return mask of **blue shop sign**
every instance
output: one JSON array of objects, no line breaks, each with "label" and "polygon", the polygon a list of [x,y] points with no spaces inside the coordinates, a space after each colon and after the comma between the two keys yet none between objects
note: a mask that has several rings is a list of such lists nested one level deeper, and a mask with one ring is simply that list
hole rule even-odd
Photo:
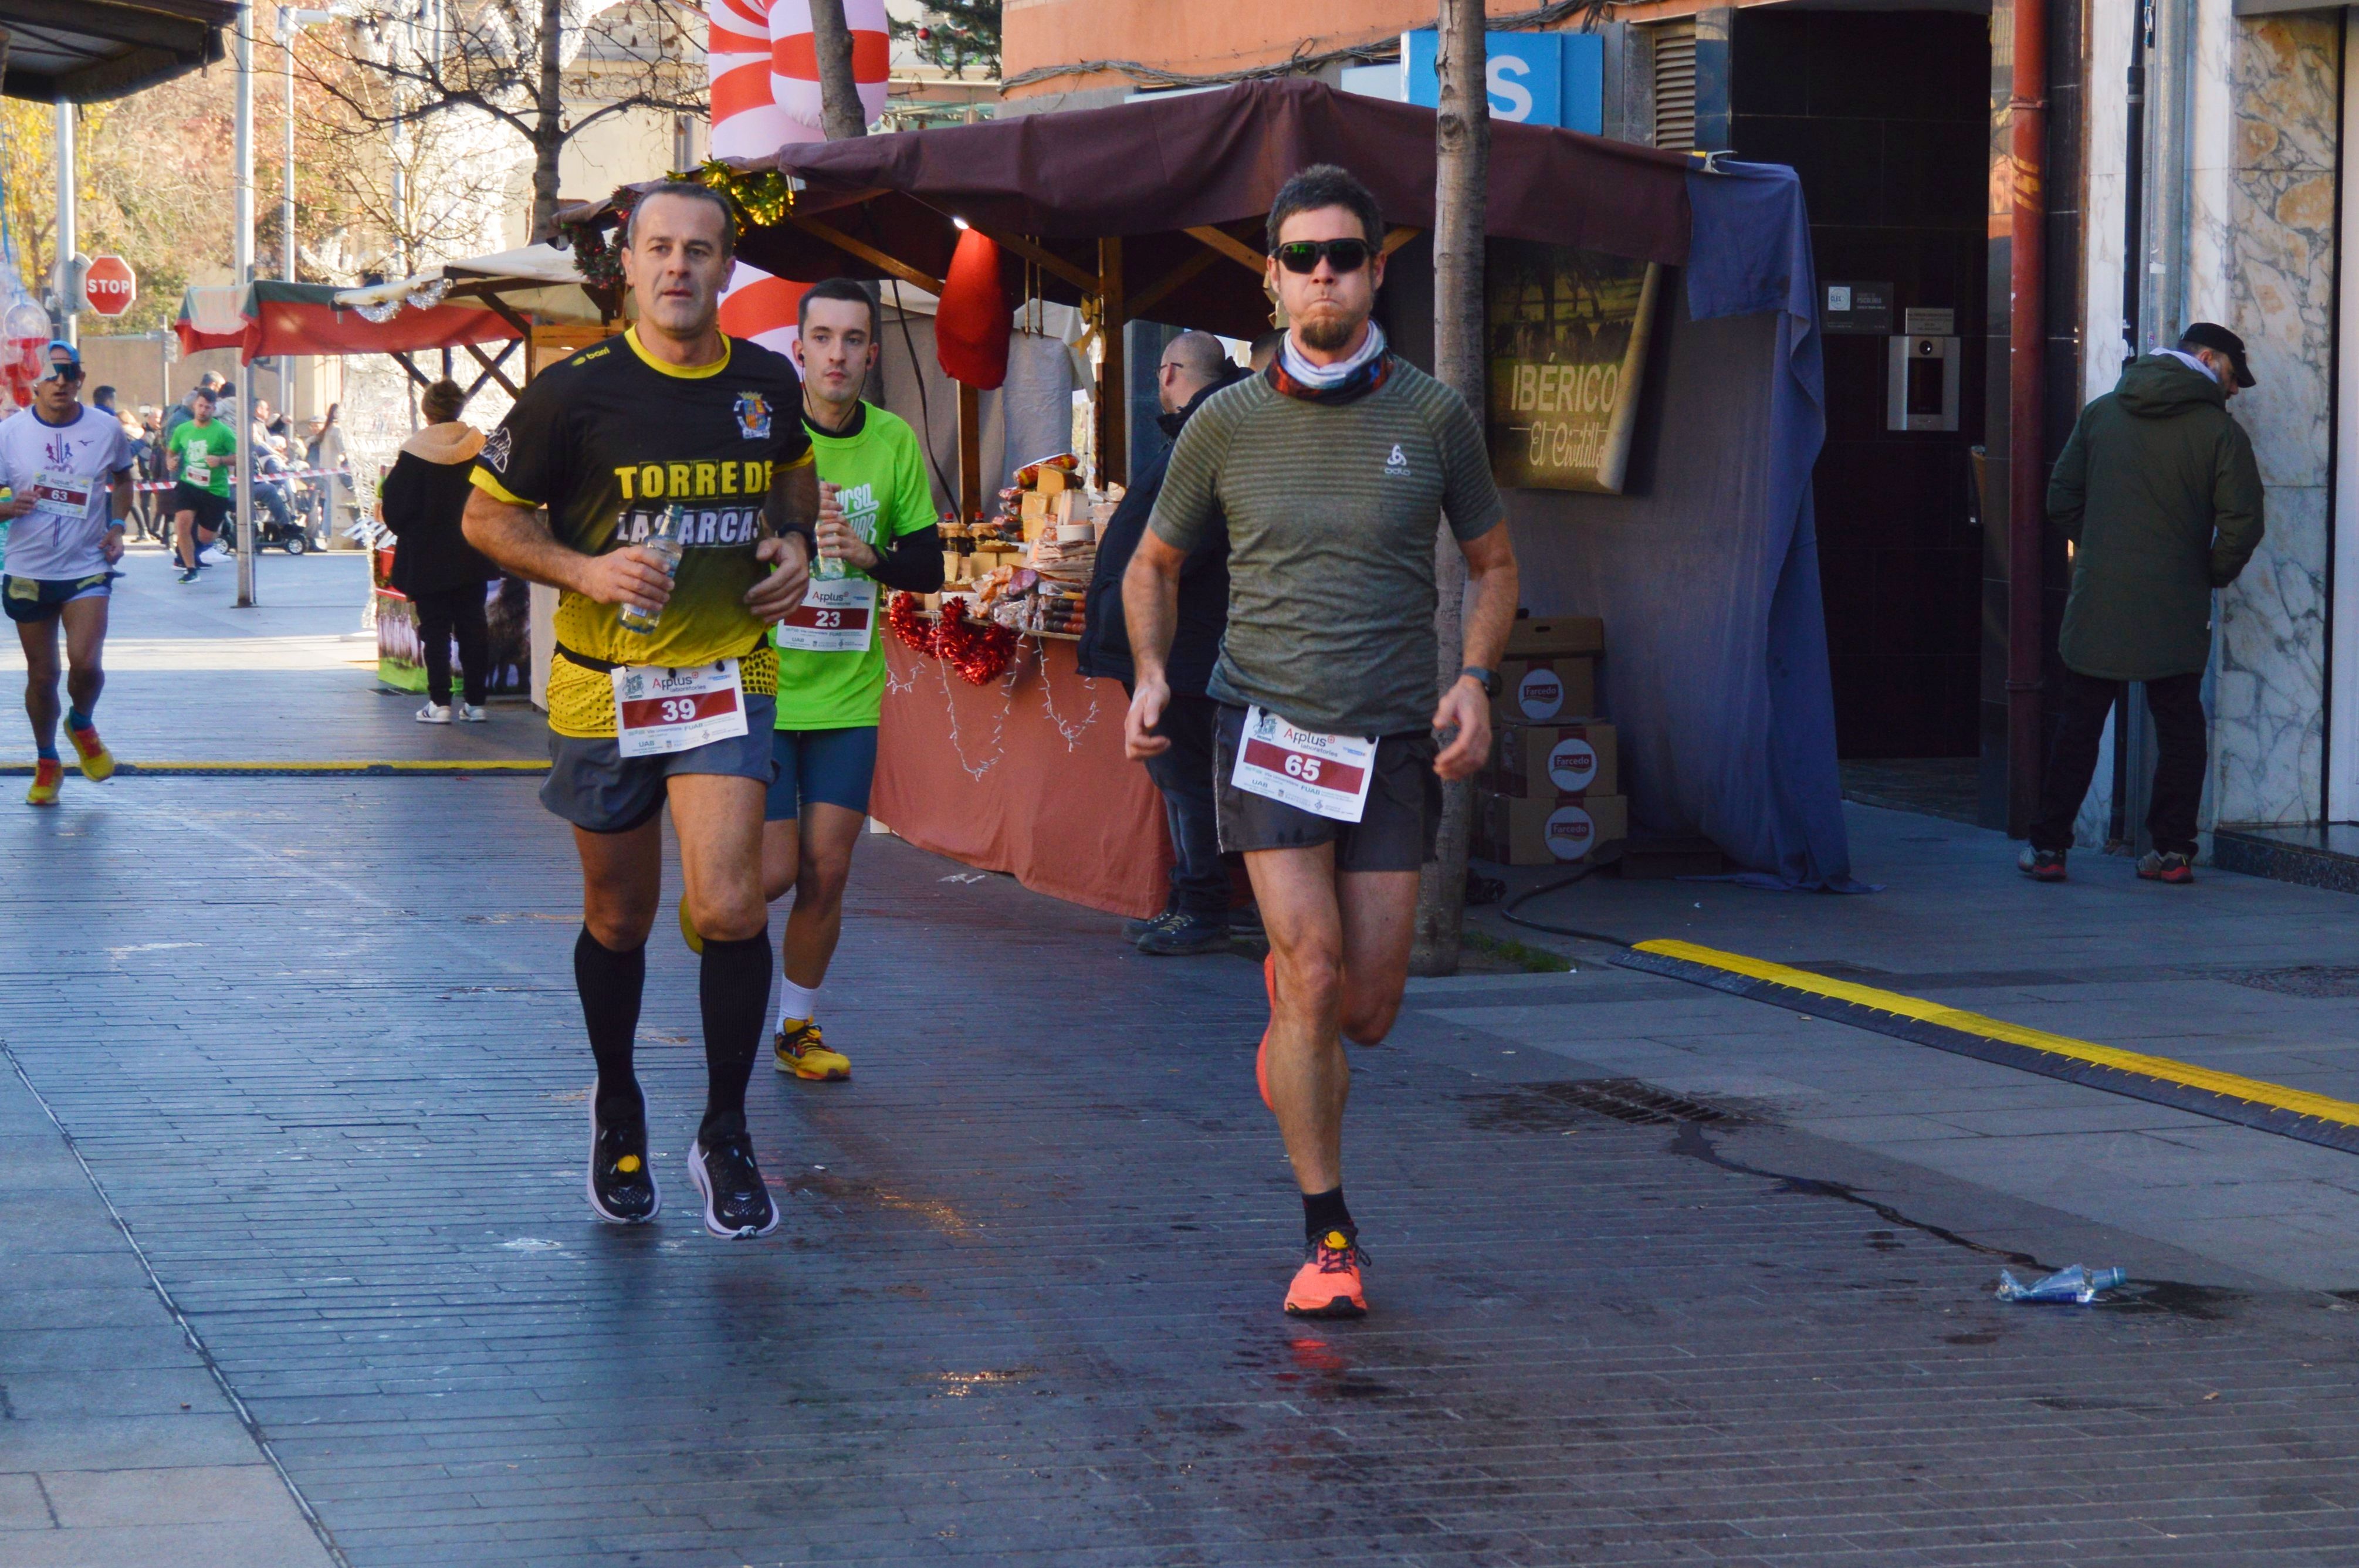
[{"label": "blue shop sign", "polygon": [[[1598,34],[1569,32],[1492,32],[1486,35],[1487,75],[1491,115],[1495,120],[1556,126],[1601,135],[1603,121],[1603,38]],[[1402,37],[1402,70],[1408,103],[1437,108],[1438,86],[1435,66],[1439,35],[1433,28],[1405,32]]]}]

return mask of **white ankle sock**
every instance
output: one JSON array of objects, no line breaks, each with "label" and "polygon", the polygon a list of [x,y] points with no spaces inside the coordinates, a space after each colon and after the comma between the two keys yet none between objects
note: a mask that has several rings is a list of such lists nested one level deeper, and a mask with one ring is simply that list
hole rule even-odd
[{"label": "white ankle sock", "polygon": [[781,977],[781,1002],[778,1029],[784,1030],[788,1020],[809,1021],[816,1018],[816,1007],[821,987],[805,988]]}]

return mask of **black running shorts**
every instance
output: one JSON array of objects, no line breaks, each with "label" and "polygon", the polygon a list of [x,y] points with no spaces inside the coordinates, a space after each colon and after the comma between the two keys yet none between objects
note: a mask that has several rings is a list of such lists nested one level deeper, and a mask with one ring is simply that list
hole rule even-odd
[{"label": "black running shorts", "polygon": [[1374,773],[1361,822],[1344,822],[1237,789],[1232,782],[1241,741],[1245,709],[1223,703],[1215,731],[1214,779],[1219,841],[1223,854],[1334,844],[1337,869],[1344,871],[1417,871],[1434,855],[1442,803],[1440,781],[1432,769],[1438,749],[1430,731],[1380,737]]},{"label": "black running shorts", "polygon": [[217,533],[223,529],[231,511],[231,498],[215,495],[208,489],[179,481],[171,493],[170,511],[175,515],[183,512],[192,512],[197,528]]}]

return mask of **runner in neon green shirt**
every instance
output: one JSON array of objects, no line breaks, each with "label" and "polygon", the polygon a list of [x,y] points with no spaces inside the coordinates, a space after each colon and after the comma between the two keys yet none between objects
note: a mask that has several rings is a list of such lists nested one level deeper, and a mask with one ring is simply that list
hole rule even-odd
[{"label": "runner in neon green shirt", "polygon": [[813,285],[800,300],[795,356],[803,375],[803,417],[817,457],[822,497],[811,583],[803,604],[775,629],[779,670],[774,755],[778,771],[768,793],[762,851],[765,893],[773,902],[795,891],[783,944],[784,985],[774,1052],[776,1068],[810,1083],[849,1078],[849,1059],[824,1045],[816,1018],[818,994],[839,938],[851,857],[865,824],[886,671],[884,600],[892,590],[934,593],[943,582],[940,537],[917,434],[901,418],[861,400],[860,392],[879,356],[875,307],[863,284],[839,278]]}]

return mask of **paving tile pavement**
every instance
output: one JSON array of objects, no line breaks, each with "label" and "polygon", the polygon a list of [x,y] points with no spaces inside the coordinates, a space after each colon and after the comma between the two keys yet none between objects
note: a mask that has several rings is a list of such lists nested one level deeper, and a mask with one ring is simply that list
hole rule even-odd
[{"label": "paving tile pavement", "polygon": [[[146,781],[55,813],[0,813],[0,1034],[71,1133],[206,1347],[351,1564],[986,1563],[1147,1565],[1256,1563],[2340,1563],[2359,1557],[2353,1301],[2269,1282],[2157,1283],[2121,1308],[2037,1312],[1995,1301],[1995,1270],[2141,1246],[2158,1262],[2203,1260],[2048,1204],[1811,1132],[1761,1094],[1753,1121],[1634,1127],[1588,1111],[1561,1084],[1599,1075],[1568,1034],[1545,1051],[1493,1027],[1525,1007],[1604,1040],[1777,1034],[1775,1009],[1714,1011],[1678,985],[1585,1004],[1515,977],[1424,993],[1391,1044],[1356,1056],[1352,1199],[1376,1256],[1365,1323],[1290,1324],[1275,1309],[1300,1243],[1290,1179],[1250,1081],[1259,975],[1234,958],[1156,963],[1122,949],[1110,921],[877,838],[863,843],[827,1016],[859,1076],[825,1089],[758,1075],[756,1140],[787,1223],[761,1243],[716,1244],[696,1226],[679,1165],[701,1095],[691,959],[659,928],[641,1039],[667,1214],[627,1232],[592,1225],[580,1193],[587,1064],[567,967],[577,907],[569,846],[521,779]],[[113,1399],[114,1335],[52,1328],[5,1339],[48,1399]],[[66,1497],[88,1530],[130,1528],[121,1496],[96,1483]],[[44,1198],[6,1225],[70,1237],[82,1223]],[[225,1487],[183,1500],[190,1532],[240,1499]],[[95,1277],[67,1285],[92,1312],[127,1311]],[[1540,990],[1547,1006],[1441,1007]],[[0,1481],[0,1520],[33,1506]]]}]

